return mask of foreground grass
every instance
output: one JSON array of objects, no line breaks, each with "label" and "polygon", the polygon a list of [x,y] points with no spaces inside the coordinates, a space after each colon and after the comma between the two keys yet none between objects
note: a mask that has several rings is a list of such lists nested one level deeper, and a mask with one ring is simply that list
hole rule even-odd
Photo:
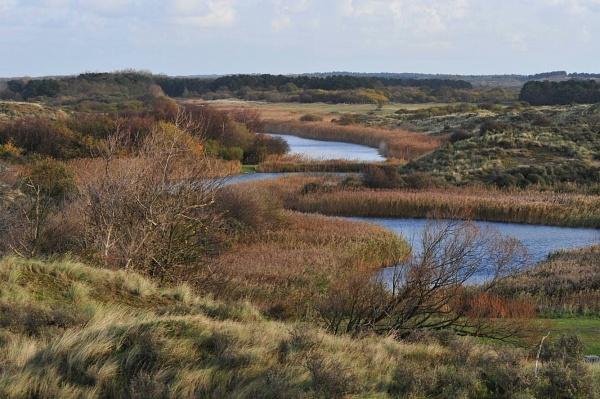
[{"label": "foreground grass", "polygon": [[0,263],[0,396],[6,398],[99,398],[104,397],[149,398],[235,397],[240,398],[443,397],[544,397],[559,395],[568,387],[573,397],[594,397],[598,392],[597,370],[581,365],[575,374],[562,371],[564,388],[553,380],[557,369],[550,363],[543,366],[539,377],[534,379],[531,362],[519,351],[487,347],[462,339],[453,340],[447,347],[437,343],[409,344],[382,337],[351,338],[330,336],[315,328],[269,321],[248,305],[227,305],[194,295],[187,287],[161,288],[137,274],[100,270],[69,261],[46,262],[5,257]]},{"label": "foreground grass", "polygon": [[600,196],[537,191],[533,190],[505,190],[490,188],[456,188],[415,190],[411,189],[379,190],[368,189],[358,186],[347,187],[337,178],[297,177],[290,177],[281,179],[257,183],[280,195],[284,200],[284,206],[297,211],[335,216],[345,216],[415,218],[422,218],[434,215],[438,217],[466,217],[478,220],[580,227],[600,227]]}]

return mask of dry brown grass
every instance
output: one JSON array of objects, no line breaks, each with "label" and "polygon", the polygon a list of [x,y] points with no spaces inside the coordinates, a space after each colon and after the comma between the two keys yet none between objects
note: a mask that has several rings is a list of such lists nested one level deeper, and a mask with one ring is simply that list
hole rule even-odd
[{"label": "dry brown grass", "polygon": [[[335,186],[335,178],[301,177],[295,177],[257,183],[285,198],[285,206],[296,211],[337,216],[392,217],[410,217],[421,218],[434,214],[440,217],[454,217],[458,215],[479,220],[585,227],[600,227],[600,196],[550,192],[543,192],[532,190],[506,190],[475,187],[415,190],[404,189],[386,190],[374,190],[361,188],[347,189],[339,185]],[[329,189],[322,191],[318,190],[302,195],[302,191],[306,184],[313,182],[322,182],[328,180]]]},{"label": "dry brown grass", "polygon": [[[286,155],[282,156],[271,156],[266,160],[257,166],[257,171],[264,173],[281,173],[302,172],[306,173],[313,172],[346,173],[356,173],[363,172],[368,166],[373,164],[371,162],[367,162],[340,160],[326,160],[320,161],[307,158],[297,155]],[[381,164],[392,166],[401,166],[407,162],[394,159]]]},{"label": "dry brown grass", "polygon": [[318,216],[286,212],[284,222],[279,226],[244,240],[215,259],[208,270],[192,271],[188,277],[204,290],[214,293],[218,298],[235,299],[249,299],[263,309],[277,316],[306,316],[315,297],[325,291],[338,274],[359,267],[374,270],[392,264],[407,255],[409,250],[407,244],[393,233],[372,225]]},{"label": "dry brown grass", "polygon": [[338,141],[364,145],[379,149],[382,154],[389,158],[408,160],[414,159],[438,148],[441,144],[439,139],[422,134],[403,130],[398,130],[361,126],[343,126],[334,124],[330,122],[302,122],[294,120],[283,121],[272,120],[265,122],[265,129],[267,133],[290,134],[305,138],[329,141]]},{"label": "dry brown grass", "polygon": [[509,279],[499,287],[498,291],[504,295],[524,298],[536,304],[538,311],[550,315],[573,315],[596,316],[600,313],[600,244],[589,248],[560,252],[552,256],[532,269]]}]

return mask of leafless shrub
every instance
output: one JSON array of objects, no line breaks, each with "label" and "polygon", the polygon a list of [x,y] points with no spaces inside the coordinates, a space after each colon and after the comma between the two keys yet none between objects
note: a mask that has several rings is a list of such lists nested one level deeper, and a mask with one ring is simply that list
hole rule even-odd
[{"label": "leafless shrub", "polygon": [[[385,280],[381,277],[375,279],[367,272],[349,271],[347,276],[340,276],[338,284],[324,299],[319,308],[320,315],[331,332],[356,334],[371,331],[384,334],[391,333],[403,337],[418,329],[431,330],[452,329],[461,334],[481,335],[504,339],[511,337],[514,331],[504,326],[490,323],[491,318],[471,302],[469,307],[464,304],[475,295],[490,289],[495,283],[523,266],[525,259],[523,247],[519,243],[488,231],[483,231],[470,222],[439,222],[428,225],[421,238],[420,250],[405,261],[401,261],[393,268],[391,276]],[[472,285],[477,282],[484,285],[476,287]],[[502,317],[502,314],[494,314],[494,318]]]},{"label": "leafless shrub", "polygon": [[218,217],[211,209],[219,182],[206,177],[212,175],[203,154],[202,144],[188,132],[191,121],[180,115],[174,124],[158,123],[152,131],[143,141],[138,153],[124,162],[109,155],[105,156],[106,164],[104,174],[86,180],[82,205],[87,230],[85,236],[87,246],[93,248],[104,263],[121,267],[140,269],[152,275],[166,277],[173,267],[193,262],[214,249],[217,243],[215,236],[219,224]]}]

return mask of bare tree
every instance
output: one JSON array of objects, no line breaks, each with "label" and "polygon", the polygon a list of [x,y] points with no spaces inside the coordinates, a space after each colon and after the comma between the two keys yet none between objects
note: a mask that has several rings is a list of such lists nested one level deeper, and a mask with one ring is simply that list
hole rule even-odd
[{"label": "bare tree", "polygon": [[38,255],[49,216],[62,207],[67,199],[76,192],[74,175],[64,163],[51,159],[43,159],[34,162],[21,173],[16,186],[21,194],[10,200],[4,201],[0,223],[0,230],[2,245],[6,249],[20,256],[31,257]]},{"label": "bare tree", "polygon": [[318,309],[329,330],[335,333],[345,333],[356,334],[369,331],[405,336],[418,329],[436,330],[449,328],[463,334],[484,335],[503,339],[515,333],[505,329],[501,332],[492,327],[489,317],[482,317],[473,300],[474,296],[486,292],[494,286],[496,282],[523,266],[525,261],[525,254],[521,245],[514,240],[504,238],[489,231],[483,231],[473,224],[466,222],[449,222],[445,223],[431,223],[422,234],[419,251],[408,259],[400,261],[391,269],[391,273],[374,278],[367,269],[363,273],[352,271],[346,276],[340,276],[340,280],[323,300]]},{"label": "bare tree", "polygon": [[145,139],[136,155],[125,159],[110,158],[104,175],[86,183],[84,209],[88,231],[86,235],[88,246],[95,249],[106,264],[126,268],[134,268],[162,278],[168,278],[174,267],[197,262],[199,258],[214,248],[219,230],[219,217],[211,209],[219,182],[211,178],[210,163],[206,161],[201,142],[187,132],[192,123],[185,115],[180,115],[174,123],[159,123]]}]

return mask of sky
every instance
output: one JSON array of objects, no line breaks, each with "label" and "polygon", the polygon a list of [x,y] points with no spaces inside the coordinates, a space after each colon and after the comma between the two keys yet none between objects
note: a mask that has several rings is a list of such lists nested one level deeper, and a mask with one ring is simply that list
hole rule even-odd
[{"label": "sky", "polygon": [[339,71],[370,72],[408,72],[470,74],[533,73],[556,70],[575,72],[600,72],[600,0],[230,0],[0,0],[0,77],[62,75],[134,68],[172,75],[226,74],[237,73],[297,73]]}]

